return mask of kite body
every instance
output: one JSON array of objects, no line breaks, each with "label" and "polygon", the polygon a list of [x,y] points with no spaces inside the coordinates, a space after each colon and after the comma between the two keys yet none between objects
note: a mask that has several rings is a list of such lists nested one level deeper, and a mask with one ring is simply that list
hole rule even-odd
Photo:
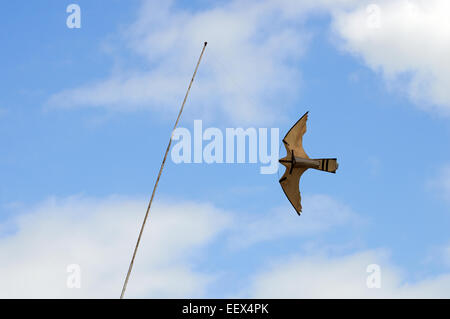
[{"label": "kite body", "polygon": [[302,210],[299,186],[300,179],[302,175],[307,169],[311,168],[332,173],[335,173],[338,167],[337,158],[315,159],[310,159],[303,149],[302,138],[306,131],[306,123],[308,115],[308,111],[300,119],[289,131],[286,135],[283,140],[287,153],[285,157],[281,158],[279,162],[286,167],[286,171],[279,181],[284,192],[298,214],[300,215]]}]

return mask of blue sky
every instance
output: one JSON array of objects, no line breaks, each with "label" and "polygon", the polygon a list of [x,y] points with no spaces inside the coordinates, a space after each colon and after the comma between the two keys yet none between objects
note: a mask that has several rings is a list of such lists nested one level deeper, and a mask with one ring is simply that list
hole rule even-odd
[{"label": "blue sky", "polygon": [[[259,175],[260,164],[174,164],[169,157],[157,194],[157,199],[128,288],[129,297],[449,297],[450,265],[449,215],[450,183],[449,118],[450,102],[449,27],[445,14],[450,8],[446,1],[381,1],[372,3],[363,1],[245,1],[194,2],[190,5],[176,1],[162,5],[152,1],[44,1],[29,3],[1,3],[2,79],[0,102],[0,142],[4,151],[0,159],[0,245],[2,252],[0,297],[118,297],[148,199],[178,110],[204,40],[210,42],[179,126],[192,130],[194,120],[201,119],[204,127],[280,128],[280,139],[306,110],[310,112],[304,146],[310,157],[337,157],[340,165],[336,176],[312,170],[303,175],[300,186],[304,210],[299,218],[281,191],[277,174]],[[82,289],[66,288],[66,265],[80,264]],[[68,29],[66,7],[73,2],[81,7],[82,29]],[[381,289],[366,288],[367,265],[378,264],[381,270]]]}]

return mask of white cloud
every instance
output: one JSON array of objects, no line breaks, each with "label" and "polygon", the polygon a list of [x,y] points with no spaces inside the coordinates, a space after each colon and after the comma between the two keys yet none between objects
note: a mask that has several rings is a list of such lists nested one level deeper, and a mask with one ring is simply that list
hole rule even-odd
[{"label": "white cloud", "polygon": [[[146,200],[141,200],[113,196],[103,199],[91,199],[83,197],[72,197],[64,199],[51,199],[29,209],[19,205],[19,211],[27,211],[0,224],[0,297],[5,298],[23,297],[28,298],[117,298],[120,292],[146,206]],[[327,196],[316,195],[305,198],[305,216],[299,217],[290,209],[274,214],[251,215],[224,212],[208,204],[187,202],[167,203],[155,203],[143,237],[127,292],[127,297],[203,297],[210,284],[226,269],[217,269],[217,273],[204,273],[195,268],[202,260],[202,248],[217,242],[219,233],[223,233],[225,242],[237,249],[247,248],[255,243],[294,236],[310,236],[338,226],[347,225],[359,220],[350,209]],[[66,283],[69,275],[66,271],[67,265],[78,264],[81,268],[81,289],[68,289]]]},{"label": "white cloud", "polygon": [[450,21],[448,17],[450,10],[450,2],[445,0],[397,0],[391,1],[383,0],[369,6],[370,1],[361,1],[351,9],[345,10],[334,10],[333,29],[342,40],[342,47],[347,51],[362,58],[369,67],[383,75],[390,85],[406,90],[410,97],[422,108],[437,110],[443,114],[450,114],[450,58]]},{"label": "white cloud", "polygon": [[[104,199],[73,197],[60,200],[51,199],[0,225],[0,298],[118,298],[147,201],[112,196]],[[300,221],[298,216],[294,216],[296,223],[282,216],[255,216],[246,227],[239,227],[247,222],[240,214],[239,224],[232,221],[238,218],[236,214],[224,212],[208,204],[190,202],[156,203],[150,217],[141,245],[127,291],[127,297],[187,298],[204,297],[208,288],[225,269],[219,269],[215,272],[203,272],[196,267],[201,261],[203,248],[216,242],[222,232],[233,241],[237,233],[246,246],[260,242],[288,236],[310,236],[343,225],[348,225],[360,221],[349,208],[322,194],[305,199],[305,218]],[[366,251],[340,256],[317,246],[304,252],[302,256],[277,257],[276,262],[251,270],[255,274],[248,289],[237,293],[242,297],[269,298],[324,298],[335,297],[382,298],[450,297],[450,274],[444,274],[412,283],[405,282],[401,271],[392,264],[384,250]],[[381,268],[381,289],[367,289],[366,282],[368,274],[366,270],[369,264],[378,264]],[[65,271],[70,264],[78,264],[81,268],[81,289],[68,289],[66,284],[69,274]],[[273,229],[268,228],[268,223],[272,224]]]},{"label": "white cloud", "polygon": [[442,265],[446,267],[450,267],[450,242],[442,245],[438,245],[431,248],[428,256],[426,257],[425,261],[428,265],[429,264],[433,263],[438,265]]},{"label": "white cloud", "polygon": [[115,67],[108,78],[54,93],[46,103],[51,107],[69,108],[76,107],[99,107],[122,111],[149,109],[161,112],[176,112],[183,97],[203,42],[208,40],[209,44],[189,101],[189,109],[193,117],[199,114],[204,118],[213,118],[240,123],[269,123],[282,114],[300,95],[302,83],[301,74],[298,64],[312,35],[303,25],[304,20],[315,12],[332,13],[332,29],[341,41],[342,49],[362,58],[371,69],[382,74],[390,86],[404,90],[422,108],[437,110],[441,113],[450,114],[450,58],[450,21],[447,14],[450,10],[450,3],[445,0],[409,0],[377,1],[375,6],[371,1],[344,0],[340,1],[295,1],[291,0],[235,1],[213,5],[205,9],[188,10],[178,8],[175,1],[143,1],[136,21],[124,31],[118,43],[110,44],[143,59],[146,67],[142,70],[120,67]]},{"label": "white cloud", "polygon": [[[0,298],[117,298],[120,294],[121,289],[145,210],[147,205],[145,200],[112,197],[101,200],[81,198],[70,198],[62,200],[50,200],[32,209],[26,215],[21,215],[8,224],[9,228],[13,226],[15,230],[14,234],[3,235],[0,241]],[[201,273],[192,269],[192,254],[196,254],[216,236],[227,227],[230,221],[229,216],[210,205],[186,202],[172,203],[155,203],[141,243],[132,275],[128,286],[127,297],[201,297],[207,286],[214,278],[214,274]],[[66,282],[69,275],[66,271],[67,265],[78,264],[81,268],[81,289],[67,289]]]},{"label": "white cloud", "polygon": [[[319,254],[310,256],[296,256],[282,260],[259,272],[254,278],[253,284],[245,294],[255,298],[450,298],[450,273],[412,283],[405,282],[401,271],[390,263],[387,254],[382,251],[375,251],[369,250],[338,257],[332,257]],[[367,266],[377,264],[380,268],[380,288],[367,288],[367,277],[372,274],[367,272]]]},{"label": "white cloud", "polygon": [[[148,67],[146,71],[131,72],[123,70],[114,72],[109,78],[57,93],[50,97],[48,104],[52,107],[102,107],[125,111],[146,108],[161,111],[178,109],[190,79],[203,42],[207,40],[209,44],[190,97],[189,108],[194,114],[242,123],[255,123],[270,122],[284,110],[296,97],[301,84],[301,76],[298,68],[292,66],[303,54],[310,34],[305,30],[298,32],[304,10],[288,1],[282,6],[276,1],[234,1],[202,10],[181,10],[169,1],[144,1],[137,20],[124,34],[123,42],[117,44],[144,58]],[[293,10],[287,10],[289,2]]]}]

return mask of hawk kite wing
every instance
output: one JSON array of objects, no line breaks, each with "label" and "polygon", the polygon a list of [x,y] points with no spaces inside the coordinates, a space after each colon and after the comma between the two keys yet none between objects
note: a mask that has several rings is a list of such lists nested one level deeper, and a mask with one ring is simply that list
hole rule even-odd
[{"label": "hawk kite wing", "polygon": [[299,189],[299,183],[301,175],[308,169],[306,168],[294,168],[295,157],[309,158],[303,148],[302,142],[303,136],[306,131],[306,123],[308,115],[307,111],[287,133],[283,140],[286,150],[287,156],[279,160],[286,168],[285,173],[279,181],[286,196],[299,215],[302,209],[301,202],[301,197]]},{"label": "hawk kite wing", "polygon": [[289,173],[289,169],[287,169],[283,176],[279,181],[285,194],[292,205],[298,214],[300,214],[302,210],[301,201],[301,197],[299,189],[299,183],[301,175],[308,169],[306,168],[297,168],[292,171],[292,173]]},{"label": "hawk kite wing", "polygon": [[287,152],[292,154],[293,149],[295,157],[300,157],[310,159],[306,153],[303,148],[302,142],[303,136],[307,130],[306,125],[307,120],[308,116],[308,112],[306,112],[288,132],[282,141],[285,145]]},{"label": "hawk kite wing", "polygon": [[320,159],[310,159],[304,150],[302,144],[303,136],[306,131],[306,124],[308,116],[308,112],[306,112],[289,131],[286,135],[283,140],[287,153],[285,157],[280,159],[279,162],[286,167],[286,170],[280,181],[281,186],[288,199],[299,215],[302,211],[300,190],[299,189],[299,184],[301,176],[307,169],[312,168],[332,173],[335,173],[338,167],[337,159],[328,158]]}]

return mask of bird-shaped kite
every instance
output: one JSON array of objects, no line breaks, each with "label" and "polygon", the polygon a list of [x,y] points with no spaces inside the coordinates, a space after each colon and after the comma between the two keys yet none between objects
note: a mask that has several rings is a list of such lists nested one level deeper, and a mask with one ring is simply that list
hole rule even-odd
[{"label": "bird-shaped kite", "polygon": [[308,115],[307,111],[287,133],[283,140],[287,153],[286,157],[280,159],[279,162],[286,167],[286,171],[279,181],[284,192],[298,214],[300,215],[302,210],[299,186],[300,178],[307,169],[312,168],[332,173],[335,173],[338,168],[337,158],[317,159],[310,159],[303,149],[302,142],[302,138],[306,131],[306,123]]}]

